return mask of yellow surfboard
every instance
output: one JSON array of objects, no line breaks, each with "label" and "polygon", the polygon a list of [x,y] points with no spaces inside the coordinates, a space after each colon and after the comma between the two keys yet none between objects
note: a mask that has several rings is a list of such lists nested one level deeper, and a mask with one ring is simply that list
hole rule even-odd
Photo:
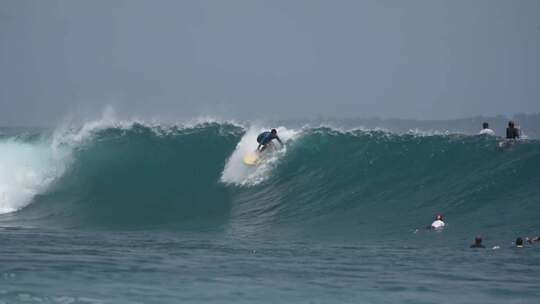
[{"label": "yellow surfboard", "polygon": [[251,165],[249,166],[256,165],[259,161],[260,159],[258,153],[256,152],[249,152],[244,156],[243,161],[246,165]]}]

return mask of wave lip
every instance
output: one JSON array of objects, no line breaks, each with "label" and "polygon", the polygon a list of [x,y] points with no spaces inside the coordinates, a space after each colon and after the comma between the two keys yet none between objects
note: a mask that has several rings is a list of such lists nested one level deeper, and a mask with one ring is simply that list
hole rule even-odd
[{"label": "wave lip", "polygon": [[48,142],[26,142],[14,139],[0,140],[0,214],[5,213],[13,212],[29,204],[35,195],[47,189],[53,180],[62,175],[65,168],[66,151],[53,148]]},{"label": "wave lip", "polygon": [[[43,191],[35,195],[29,205],[15,214],[10,220],[62,227],[90,227],[135,228],[178,225],[190,221],[221,221],[227,214],[230,203],[225,186],[218,181],[225,159],[232,151],[242,131],[235,125],[211,123],[190,127],[168,126],[150,126],[134,123],[130,126],[100,127],[86,132],[82,138],[65,136],[58,140],[63,147],[69,147],[71,161],[60,176]],[[75,135],[81,130],[73,130]]]}]

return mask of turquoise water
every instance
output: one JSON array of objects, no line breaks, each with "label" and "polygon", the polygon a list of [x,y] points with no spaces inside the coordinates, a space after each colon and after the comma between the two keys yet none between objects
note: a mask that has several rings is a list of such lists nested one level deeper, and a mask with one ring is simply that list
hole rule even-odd
[{"label": "turquoise water", "polygon": [[[268,154],[260,167],[246,167],[240,158],[254,147],[254,137],[265,128],[224,123],[205,123],[189,126],[171,126],[130,123],[92,126],[61,130],[20,130],[1,133],[0,147],[0,303],[176,303],[181,302],[314,303],[537,303],[540,295],[540,245],[527,245],[521,249],[513,248],[514,238],[540,235],[540,173],[540,141],[524,140],[503,151],[496,148],[499,139],[462,134],[406,132],[399,134],[376,130],[331,128],[327,127],[278,128],[286,147]],[[443,213],[448,226],[442,231],[426,231],[436,213]],[[473,250],[469,248],[475,235],[482,235],[487,249]]]}]

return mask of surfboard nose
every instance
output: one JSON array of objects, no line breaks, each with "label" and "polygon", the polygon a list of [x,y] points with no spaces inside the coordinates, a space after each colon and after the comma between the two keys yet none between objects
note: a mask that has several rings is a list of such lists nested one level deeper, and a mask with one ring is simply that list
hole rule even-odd
[{"label": "surfboard nose", "polygon": [[246,165],[256,165],[259,160],[259,156],[258,153],[254,152],[249,152],[244,156],[243,161]]}]

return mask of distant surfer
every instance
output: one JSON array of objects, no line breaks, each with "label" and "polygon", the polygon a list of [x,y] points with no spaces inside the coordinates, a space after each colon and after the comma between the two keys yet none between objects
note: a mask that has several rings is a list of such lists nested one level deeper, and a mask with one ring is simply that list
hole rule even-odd
[{"label": "distant surfer", "polygon": [[519,128],[515,127],[515,125],[513,121],[509,121],[508,124],[508,126],[506,130],[506,139],[519,139],[520,137],[520,132]]},{"label": "distant surfer", "polygon": [[511,147],[513,143],[515,143],[520,137],[520,128],[516,127],[513,121],[508,121],[508,126],[506,130],[506,139],[500,142],[499,141],[498,148],[503,149]]},{"label": "distant surfer", "polygon": [[520,237],[518,237],[515,241],[515,247],[519,248],[523,248],[524,247],[523,244],[523,239]]},{"label": "distant surfer", "polygon": [[474,242],[474,244],[470,245],[470,248],[485,248],[485,247],[482,243],[482,238],[480,236],[476,236]]},{"label": "distant surfer", "polygon": [[429,229],[433,229],[437,230],[442,229],[446,226],[445,222],[443,221],[443,217],[441,214],[437,214],[435,220],[430,226],[426,227]]},{"label": "distant surfer", "polygon": [[478,133],[481,135],[485,135],[494,136],[495,134],[495,132],[491,129],[489,128],[489,124],[486,122],[485,121],[482,125],[482,130]]},{"label": "distant surfer", "polygon": [[258,148],[257,146],[257,151],[261,152],[265,150],[271,143],[273,139],[275,139],[282,145],[283,145],[282,141],[280,139],[277,135],[277,129],[273,129],[269,132],[264,132],[258,135],[257,140],[259,144]]}]

